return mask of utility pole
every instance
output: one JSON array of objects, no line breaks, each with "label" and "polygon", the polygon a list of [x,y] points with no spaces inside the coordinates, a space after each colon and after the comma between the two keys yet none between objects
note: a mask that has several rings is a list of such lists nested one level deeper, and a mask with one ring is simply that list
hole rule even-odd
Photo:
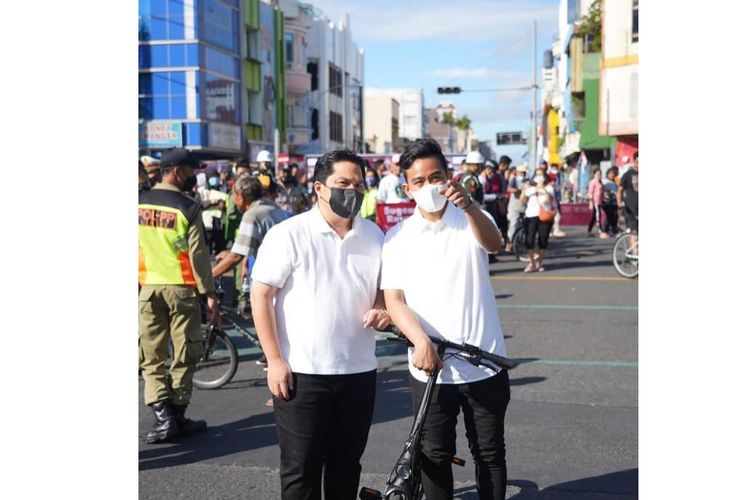
[{"label": "utility pole", "polygon": [[532,127],[531,136],[532,140],[531,157],[531,165],[529,166],[529,170],[532,174],[537,165],[537,93],[538,86],[537,83],[537,63],[536,59],[537,55],[537,23],[535,19],[533,22],[533,65],[532,70],[533,74],[532,111]]}]

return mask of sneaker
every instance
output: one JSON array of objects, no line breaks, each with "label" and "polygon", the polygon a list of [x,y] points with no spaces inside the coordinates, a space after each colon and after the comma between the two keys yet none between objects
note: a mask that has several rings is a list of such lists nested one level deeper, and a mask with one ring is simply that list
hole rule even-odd
[{"label": "sneaker", "polygon": [[538,262],[537,265],[536,269],[538,272],[542,272],[546,270],[545,269],[541,264],[540,266]]},{"label": "sneaker", "polygon": [[536,266],[535,263],[531,262],[533,263],[529,263],[524,270],[525,273],[529,273],[534,271],[536,270]]},{"label": "sneaker", "polygon": [[599,234],[599,238],[602,239],[609,239],[610,237],[609,233],[603,232]]},{"label": "sneaker", "polygon": [[260,359],[256,360],[256,364],[261,365],[266,365],[266,370],[267,368],[267,359],[264,353]]},{"label": "sneaker", "polygon": [[561,231],[556,231],[552,233],[553,238],[554,237],[565,237],[566,235],[567,234]]}]

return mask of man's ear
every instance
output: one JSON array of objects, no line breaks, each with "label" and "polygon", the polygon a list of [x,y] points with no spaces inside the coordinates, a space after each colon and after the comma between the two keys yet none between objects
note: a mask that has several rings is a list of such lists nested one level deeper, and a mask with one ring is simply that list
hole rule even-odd
[{"label": "man's ear", "polygon": [[413,199],[413,197],[410,192],[410,188],[408,184],[406,183],[405,183],[401,185],[403,192],[411,199]]}]

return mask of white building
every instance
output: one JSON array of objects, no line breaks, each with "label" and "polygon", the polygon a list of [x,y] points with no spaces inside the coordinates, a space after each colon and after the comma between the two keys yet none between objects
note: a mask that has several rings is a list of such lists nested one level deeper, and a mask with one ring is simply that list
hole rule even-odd
[{"label": "white building", "polygon": [[380,97],[387,96],[396,100],[399,104],[399,137],[411,141],[427,136],[427,123],[426,112],[424,106],[423,90],[420,88],[370,88],[365,88],[365,97]]},{"label": "white building", "polygon": [[306,149],[311,139],[311,125],[309,104],[311,88],[311,76],[307,70],[307,39],[313,12],[312,6],[301,4],[295,0],[280,0],[279,5],[284,14],[284,50],[285,72],[286,112],[286,142],[290,154],[297,154]]},{"label": "white building", "polygon": [[360,151],[361,129],[363,125],[361,117],[361,91],[364,81],[364,51],[353,42],[347,14],[337,25],[320,11],[311,7],[313,14],[307,36],[306,56],[307,62],[307,70],[311,79],[311,89],[308,94],[308,106],[310,114],[310,140],[306,147],[302,146],[298,150],[299,154],[312,153],[321,153],[336,149],[349,149]]}]

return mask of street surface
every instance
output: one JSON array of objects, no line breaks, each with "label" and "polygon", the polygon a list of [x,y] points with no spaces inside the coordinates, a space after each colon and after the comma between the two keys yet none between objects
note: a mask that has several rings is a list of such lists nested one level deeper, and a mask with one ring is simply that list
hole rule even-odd
[{"label": "street surface", "polygon": [[[490,269],[509,357],[525,361],[510,373],[511,399],[506,418],[506,442],[509,485],[507,499],[627,500],[637,498],[638,470],[638,281],[620,278],[611,264],[612,239],[585,238],[585,227],[563,227],[568,237],[551,240],[544,273],[523,274],[524,263],[504,254]],[[233,380],[220,390],[195,391],[187,416],[208,421],[209,431],[174,444],[139,445],[139,491],[141,499],[279,499],[278,451],[272,410],[264,405],[269,396],[262,367],[255,363],[259,353],[248,340],[236,338],[243,359]],[[405,347],[382,339],[378,343],[379,372],[375,413],[363,462],[361,485],[381,489],[409,431],[412,417],[407,378]],[[477,499],[473,466],[459,416],[457,455],[467,461],[466,467],[453,466],[457,499]],[[152,426],[152,412],[144,405],[139,391],[139,431],[142,435]]]}]

